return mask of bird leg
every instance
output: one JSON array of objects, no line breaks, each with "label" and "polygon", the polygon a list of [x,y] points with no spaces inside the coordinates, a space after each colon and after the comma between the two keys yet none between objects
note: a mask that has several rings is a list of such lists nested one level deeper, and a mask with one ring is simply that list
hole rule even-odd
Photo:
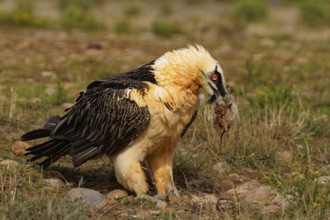
[{"label": "bird leg", "polygon": [[173,164],[173,154],[172,150],[165,149],[165,150],[156,153],[148,157],[148,163],[153,175],[153,176],[157,190],[157,194],[156,196],[161,199],[165,199],[167,195],[172,195],[179,196],[179,193],[174,183],[173,178],[173,174],[172,170]]},{"label": "bird leg", "polygon": [[149,189],[144,171],[142,170],[140,162],[129,157],[125,157],[125,155],[119,155],[113,161],[115,173],[117,179],[120,184],[124,186],[127,190],[134,191],[137,196],[143,195],[147,193]]}]

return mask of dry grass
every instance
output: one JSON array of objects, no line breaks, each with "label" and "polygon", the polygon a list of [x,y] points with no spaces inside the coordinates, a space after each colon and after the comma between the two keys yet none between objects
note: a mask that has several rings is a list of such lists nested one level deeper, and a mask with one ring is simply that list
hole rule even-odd
[{"label": "dry grass", "polygon": [[[84,89],[90,81],[112,74],[133,69],[157,57],[168,50],[196,42],[203,44],[223,66],[228,83],[233,86],[240,113],[240,121],[221,139],[213,127],[213,107],[202,105],[197,119],[183,139],[175,161],[175,180],[183,195],[189,196],[193,194],[212,193],[218,196],[223,190],[220,183],[228,178],[228,174],[236,173],[247,179],[255,179],[271,186],[291,200],[291,206],[283,213],[265,216],[255,210],[240,210],[236,212],[229,210],[224,213],[207,207],[197,207],[190,202],[174,206],[161,212],[157,217],[162,219],[221,218],[224,214],[229,218],[249,219],[264,218],[326,219],[330,217],[329,185],[321,188],[317,181],[318,176],[329,176],[330,145],[330,121],[329,100],[330,88],[329,39],[302,41],[294,35],[283,34],[271,35],[254,35],[238,30],[229,22],[215,18],[205,21],[197,15],[186,19],[184,29],[187,35],[175,36],[168,39],[143,34],[129,33],[119,36],[107,33],[64,32],[57,30],[40,31],[8,27],[0,31],[0,160],[12,159],[21,163],[15,168],[0,167],[0,219],[52,219],[86,219],[131,218],[144,210],[154,210],[154,204],[144,200],[134,200],[129,197],[112,206],[98,212],[88,210],[77,204],[63,203],[63,197],[70,187],[66,186],[57,190],[47,186],[41,181],[45,177],[54,176],[62,179],[74,186],[78,186],[83,178],[85,186],[105,193],[122,187],[116,182],[111,166],[105,158],[86,163],[78,170],[72,170],[69,157],[63,159],[49,170],[42,172],[35,166],[26,163],[24,158],[13,155],[10,150],[11,146],[25,131],[40,127],[49,116],[63,113],[63,109],[74,101],[79,91]],[[147,8],[123,8],[136,23]],[[229,170],[220,174],[213,167],[215,163],[224,161],[229,165]],[[293,155],[290,161],[284,161],[280,154],[286,151]],[[187,9],[189,17],[196,7],[203,7],[195,4]],[[169,15],[175,17],[178,13],[177,8],[171,8]],[[218,10],[210,5],[205,5],[209,10]]]}]

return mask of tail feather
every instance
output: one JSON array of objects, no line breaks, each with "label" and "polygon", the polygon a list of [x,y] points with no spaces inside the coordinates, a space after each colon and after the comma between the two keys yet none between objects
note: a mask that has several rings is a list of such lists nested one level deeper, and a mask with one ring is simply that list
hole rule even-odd
[{"label": "tail feather", "polygon": [[31,158],[27,160],[30,161],[34,161],[38,159],[43,157],[47,157],[47,159],[46,159],[39,164],[45,167],[49,166],[52,163],[56,161],[62,156],[66,155],[69,151],[70,147],[70,142],[67,140],[61,140],[53,139],[48,141],[34,146],[27,149],[28,153],[27,151],[26,155],[30,155],[29,154],[35,155]]},{"label": "tail feather", "polygon": [[45,137],[49,137],[52,131],[57,125],[61,120],[61,117],[59,116],[54,116],[50,118],[49,118],[42,129],[39,129],[28,132],[21,136],[21,140],[24,141],[32,140],[41,138]]},{"label": "tail feather", "polygon": [[68,142],[64,147],[63,145],[61,149],[57,151],[46,159],[40,163],[38,164],[44,168],[48,167],[49,166],[56,161],[61,157],[67,154],[68,154],[70,148],[70,144]]},{"label": "tail feather", "polygon": [[36,130],[35,130],[28,132],[21,136],[21,140],[24,141],[25,141],[47,137],[50,135],[51,131],[46,129],[38,129]]}]

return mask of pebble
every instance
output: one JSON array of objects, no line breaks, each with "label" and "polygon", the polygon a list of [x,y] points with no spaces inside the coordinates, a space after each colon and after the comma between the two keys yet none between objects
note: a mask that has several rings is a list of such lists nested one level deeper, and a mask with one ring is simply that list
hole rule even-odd
[{"label": "pebble", "polygon": [[22,141],[16,141],[12,146],[12,152],[16,155],[21,156],[25,154],[26,153],[26,149],[31,146],[27,143]]},{"label": "pebble", "polygon": [[107,202],[107,201],[106,197],[99,192],[91,189],[85,188],[73,188],[67,193],[64,199],[67,201],[76,202],[80,202],[84,205],[91,208],[95,209],[99,209],[103,207]]},{"label": "pebble", "polygon": [[116,189],[118,190],[114,190],[108,193],[106,196],[108,200],[117,199],[123,198],[128,196],[128,195],[127,191],[123,190],[122,190]]}]

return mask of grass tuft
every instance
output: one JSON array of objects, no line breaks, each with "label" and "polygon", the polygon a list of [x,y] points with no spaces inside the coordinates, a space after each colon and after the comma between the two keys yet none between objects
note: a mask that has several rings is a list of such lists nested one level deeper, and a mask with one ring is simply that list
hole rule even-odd
[{"label": "grass tuft", "polygon": [[10,25],[23,27],[44,28],[49,28],[53,26],[54,26],[54,22],[49,19],[43,17],[37,16],[34,13],[34,1],[32,0],[15,0],[14,7],[13,11],[9,12],[1,12],[0,15],[0,25],[6,25],[10,26]]},{"label": "grass tuft", "polygon": [[177,22],[173,22],[166,20],[156,20],[152,25],[152,32],[158,36],[165,37],[169,37],[176,34],[182,34],[183,32],[182,28],[181,27]]},{"label": "grass tuft", "polygon": [[106,29],[106,25],[91,14],[87,11],[86,11],[81,7],[77,5],[69,5],[69,6],[65,8],[60,20],[60,23],[62,27],[66,30],[79,29],[86,31],[95,31],[104,30]]},{"label": "grass tuft", "polygon": [[330,17],[329,13],[330,7],[329,2],[326,0],[313,0],[315,1],[307,0],[303,0],[301,1],[300,2],[300,15],[303,22],[309,26],[322,26],[330,23]]},{"label": "grass tuft", "polygon": [[234,19],[240,22],[251,22],[260,21],[264,19],[268,16],[268,5],[267,1],[263,0],[238,0],[235,5],[234,11],[233,13]]}]

